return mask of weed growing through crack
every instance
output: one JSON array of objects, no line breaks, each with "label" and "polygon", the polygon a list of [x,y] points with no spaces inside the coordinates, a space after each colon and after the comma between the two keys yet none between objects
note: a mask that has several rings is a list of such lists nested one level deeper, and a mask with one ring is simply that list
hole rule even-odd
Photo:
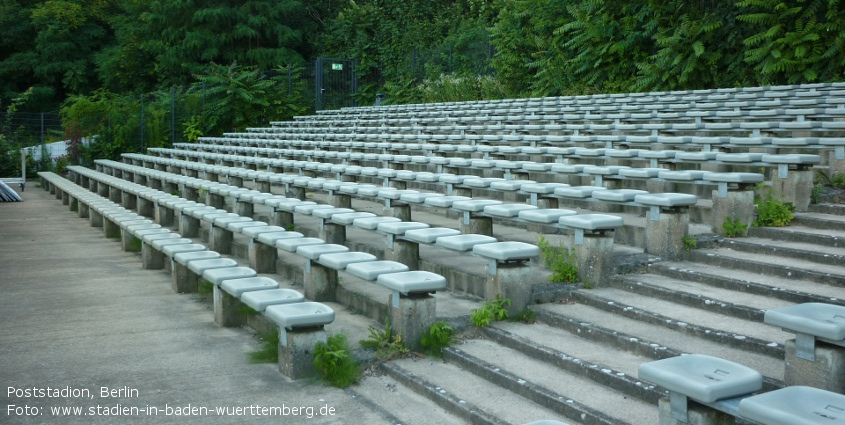
[{"label": "weed growing through crack", "polygon": [[359,368],[353,357],[349,348],[346,335],[342,333],[337,333],[328,337],[327,342],[319,342],[315,345],[313,366],[323,380],[336,387],[341,388],[347,387],[357,381],[360,374]]},{"label": "weed growing through crack", "polygon": [[508,312],[506,308],[511,305],[511,300],[507,298],[501,298],[498,294],[495,299],[485,302],[479,309],[473,309],[470,319],[473,324],[479,327],[483,327],[487,326],[494,321],[499,321],[507,319],[509,316]]},{"label": "weed growing through crack", "polygon": [[249,353],[249,361],[252,363],[274,363],[278,362],[279,331],[273,331],[260,335],[262,347],[255,351]]}]

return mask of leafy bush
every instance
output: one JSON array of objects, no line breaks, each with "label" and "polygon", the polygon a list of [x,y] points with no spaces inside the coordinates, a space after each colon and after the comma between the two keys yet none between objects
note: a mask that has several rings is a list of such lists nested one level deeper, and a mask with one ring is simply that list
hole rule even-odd
[{"label": "leafy bush", "polygon": [[448,325],[445,321],[438,321],[431,325],[427,331],[423,335],[421,339],[422,346],[426,348],[428,353],[436,357],[442,357],[442,351],[452,343],[454,339],[454,329]]},{"label": "leafy bush", "polygon": [[753,223],[755,227],[781,227],[786,226],[792,221],[794,217],[793,213],[795,209],[791,203],[786,203],[773,197],[774,191],[769,190],[764,197],[757,205],[757,218]]},{"label": "leafy bush", "polygon": [[578,281],[578,270],[576,264],[576,258],[574,252],[565,248],[561,245],[553,248],[544,236],[540,236],[538,243],[544,263],[553,273],[549,278],[549,281],[565,283],[574,283]]},{"label": "leafy bush", "polygon": [[685,235],[682,239],[683,246],[685,250],[685,251],[689,252],[692,250],[697,248],[697,241],[695,237],[690,235]]},{"label": "leafy bush", "polygon": [[359,373],[359,368],[351,354],[347,341],[347,335],[340,333],[329,336],[326,343],[320,342],[315,345],[313,366],[320,376],[328,383],[339,388],[344,388],[358,381]]},{"label": "leafy bush", "polygon": [[742,237],[746,235],[748,226],[747,224],[743,224],[739,219],[735,219],[732,217],[728,217],[722,225],[722,228],[726,237],[732,238],[737,237]]},{"label": "leafy bush", "polygon": [[498,294],[495,299],[484,303],[481,308],[473,309],[470,319],[473,324],[479,327],[483,327],[487,326],[494,321],[499,321],[507,319],[509,315],[506,307],[511,305],[511,300],[507,298],[501,298]]}]

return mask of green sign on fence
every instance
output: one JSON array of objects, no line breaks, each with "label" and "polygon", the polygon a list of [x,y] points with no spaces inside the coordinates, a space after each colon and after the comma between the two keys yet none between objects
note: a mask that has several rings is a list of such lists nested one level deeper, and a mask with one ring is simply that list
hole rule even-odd
[{"label": "green sign on fence", "polygon": [[332,70],[338,71],[342,71],[343,69],[343,64],[341,63],[333,63],[332,66]]}]

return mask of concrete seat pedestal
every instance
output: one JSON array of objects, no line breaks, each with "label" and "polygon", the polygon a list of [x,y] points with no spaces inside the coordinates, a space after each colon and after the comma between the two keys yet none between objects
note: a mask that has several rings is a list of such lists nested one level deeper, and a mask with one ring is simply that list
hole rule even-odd
[{"label": "concrete seat pedestal", "polygon": [[313,366],[313,352],[318,342],[326,343],[327,335],[323,326],[330,323],[334,320],[334,311],[328,306],[314,302],[299,303],[268,306],[265,311],[265,315],[279,326],[279,371],[293,380],[316,376],[317,374]]},{"label": "concrete seat pedestal", "polygon": [[403,342],[408,349],[416,351],[422,349],[421,340],[423,333],[436,321],[436,299],[429,294],[446,288],[446,279],[438,274],[422,271],[411,271],[398,273],[382,274],[377,279],[377,283],[392,291],[388,301],[389,315],[391,322],[392,337],[401,334]]},{"label": "concrete seat pedestal", "polygon": [[787,174],[782,171],[787,168],[787,164],[779,164],[778,169],[772,170],[771,180],[773,189],[777,197],[784,202],[792,203],[797,212],[807,212],[810,206],[814,182],[815,171],[810,168],[802,167],[796,170],[789,170]]},{"label": "concrete seat pedestal", "polygon": [[785,342],[785,365],[784,380],[787,385],[808,386],[841,393],[845,387],[845,307],[837,305],[820,303],[804,303],[768,310],[764,316],[764,323],[780,327],[785,331],[795,333],[796,337]]},{"label": "concrete seat pedestal", "polygon": [[622,217],[600,214],[586,214],[584,215],[564,216],[559,219],[559,225],[574,230],[570,237],[570,246],[576,256],[579,279],[585,286],[601,286],[606,284],[614,273],[613,252],[613,235],[609,232],[624,225]]},{"label": "concrete seat pedestal", "polygon": [[346,226],[326,221],[327,220],[321,220],[320,229],[319,227],[318,237],[326,241],[326,243],[333,244],[346,244]]},{"label": "concrete seat pedestal", "polygon": [[511,299],[511,304],[508,308],[510,314],[516,313],[523,310],[532,303],[532,290],[533,284],[531,267],[526,264],[527,261],[540,255],[540,249],[535,245],[519,242],[495,242],[487,244],[481,244],[473,246],[473,254],[488,260],[487,274],[485,286],[485,300],[493,300],[498,297]]},{"label": "concrete seat pedestal", "polygon": [[646,220],[645,253],[655,255],[667,260],[672,260],[680,258],[683,252],[683,238],[688,234],[689,216],[689,208],[697,203],[697,199],[694,195],[675,193],[661,193],[657,194],[636,195],[635,201],[650,207]]}]

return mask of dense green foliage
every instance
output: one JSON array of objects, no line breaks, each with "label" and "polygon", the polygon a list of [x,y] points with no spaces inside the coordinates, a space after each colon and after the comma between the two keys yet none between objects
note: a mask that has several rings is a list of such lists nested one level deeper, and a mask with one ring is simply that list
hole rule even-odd
[{"label": "dense green foliage", "polygon": [[[842,0],[740,0],[730,1],[634,0],[623,2],[605,0],[306,0],[0,0],[0,108],[19,98],[18,111],[49,111],[64,105],[68,138],[97,134],[101,146],[93,146],[91,154],[109,157],[126,149],[165,144],[171,140],[195,140],[201,134],[212,135],[299,114],[312,107],[305,87],[282,90],[275,78],[278,69],[300,69],[318,56],[355,59],[359,85],[359,103],[370,105],[378,92],[386,93],[391,103],[451,101],[490,98],[727,87],[843,80],[845,57],[845,7]],[[180,105],[172,105],[171,89],[179,95]],[[139,110],[146,111],[142,127]],[[179,123],[169,123],[174,112]],[[120,111],[136,111],[131,117]]]}]

